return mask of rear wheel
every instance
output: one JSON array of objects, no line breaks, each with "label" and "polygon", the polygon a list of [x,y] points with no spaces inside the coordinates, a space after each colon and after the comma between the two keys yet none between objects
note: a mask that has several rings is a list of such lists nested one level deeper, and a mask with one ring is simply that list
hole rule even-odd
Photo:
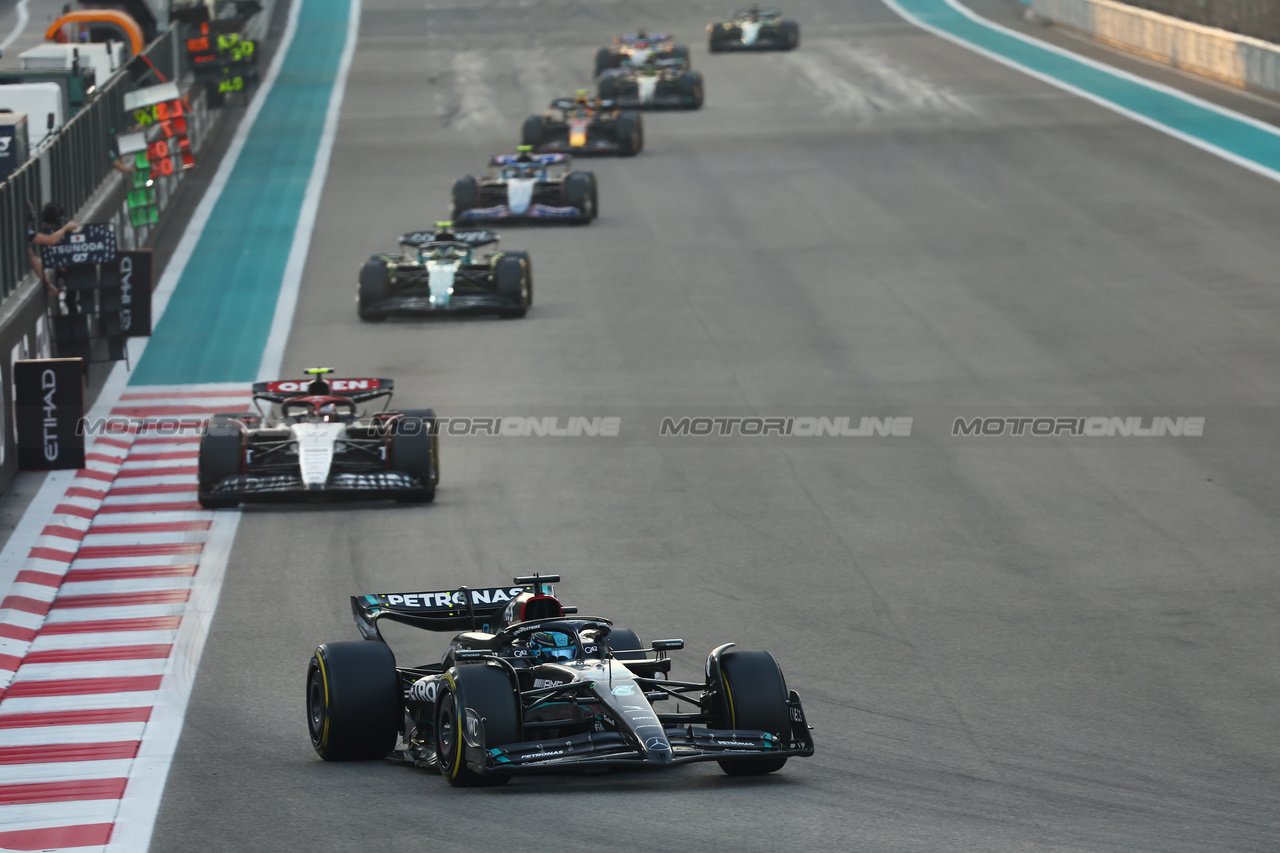
[{"label": "rear wheel", "polygon": [[499,312],[500,316],[507,318],[517,318],[524,317],[531,306],[533,298],[533,286],[531,262],[527,253],[520,251],[504,252],[494,266],[494,276],[497,294],[507,304]]},{"label": "rear wheel", "polygon": [[783,37],[786,45],[785,49],[790,50],[794,50],[799,46],[800,40],[800,35],[798,23],[790,20],[784,20],[779,25],[779,30]]},{"label": "rear wheel", "polygon": [[481,194],[480,184],[475,176],[468,175],[457,180],[453,187],[453,219],[461,219],[464,212],[480,206]]},{"label": "rear wheel", "polygon": [[618,57],[610,48],[605,47],[597,50],[595,61],[595,76],[599,76],[605,70],[617,67]]},{"label": "rear wheel", "polygon": [[668,52],[668,58],[679,61],[681,68],[686,69],[691,68],[691,55],[688,46],[682,45],[673,45]]},{"label": "rear wheel", "polygon": [[528,116],[522,127],[522,144],[536,147],[542,144],[545,130],[545,120],[543,116],[538,115]]},{"label": "rear wheel", "polygon": [[211,419],[201,440],[198,455],[198,500],[201,506],[208,509],[236,507],[240,501],[236,496],[219,495],[214,492],[219,483],[227,478],[242,473],[246,435],[243,424],[238,420],[238,415],[218,414]]},{"label": "rear wheel", "polygon": [[605,76],[600,78],[597,84],[597,94],[600,99],[605,100],[613,100],[618,97],[617,80],[612,76]]},{"label": "rear wheel", "polygon": [[624,156],[633,156],[643,151],[643,127],[641,115],[633,111],[619,113],[617,121],[617,133],[620,151]]},{"label": "rear wheel", "polygon": [[716,23],[711,26],[708,38],[708,47],[710,52],[715,53],[721,51],[723,42],[728,39],[728,35],[722,23]]},{"label": "rear wheel", "polygon": [[372,760],[382,758],[394,749],[402,718],[401,688],[393,654],[385,643],[365,640],[323,644],[314,652],[308,669],[307,684],[307,712],[311,741],[318,755],[328,761]]},{"label": "rear wheel", "polygon": [[395,499],[403,503],[428,503],[434,500],[439,478],[439,451],[435,412],[430,409],[405,411],[402,418],[393,421],[390,445],[390,465],[392,469],[406,474],[420,482],[421,487],[413,491],[397,493]]},{"label": "rear wheel", "polygon": [[372,322],[379,322],[385,320],[387,315],[380,311],[376,310],[376,306],[390,297],[390,281],[391,273],[385,260],[375,256],[366,262],[361,269],[358,282],[358,315],[361,320]]},{"label": "rear wheel", "polygon": [[[784,740],[792,727],[787,703],[788,693],[782,673],[775,659],[768,652],[730,649],[721,656],[720,661],[723,723],[732,730],[764,730]],[[776,771],[785,765],[787,758],[751,757],[719,759],[718,763],[727,774],[736,776],[761,775]]]},{"label": "rear wheel", "polygon": [[452,669],[441,682],[436,712],[436,748],[440,771],[452,786],[467,787],[503,784],[510,780],[508,775],[478,775],[465,764],[465,743],[468,708],[478,720],[478,728],[482,728],[486,748],[519,742],[521,738],[520,704],[509,676],[499,667],[486,665],[468,665]]},{"label": "rear wheel", "polygon": [[565,176],[564,183],[565,200],[568,206],[576,207],[583,213],[579,221],[586,223],[597,217],[596,202],[596,188],[594,172],[572,172]]},{"label": "rear wheel", "polygon": [[684,74],[680,79],[681,92],[688,98],[692,109],[700,109],[704,101],[704,88],[702,75],[694,70]]}]

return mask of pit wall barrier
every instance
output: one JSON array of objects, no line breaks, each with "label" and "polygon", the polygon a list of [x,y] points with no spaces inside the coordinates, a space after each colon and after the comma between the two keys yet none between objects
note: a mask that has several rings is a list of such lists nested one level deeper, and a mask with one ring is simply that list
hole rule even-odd
[{"label": "pit wall barrier", "polygon": [[1175,67],[1240,87],[1280,93],[1280,45],[1108,0],[1029,0],[1029,8],[1033,16],[1089,35],[1101,42],[1163,62]]}]

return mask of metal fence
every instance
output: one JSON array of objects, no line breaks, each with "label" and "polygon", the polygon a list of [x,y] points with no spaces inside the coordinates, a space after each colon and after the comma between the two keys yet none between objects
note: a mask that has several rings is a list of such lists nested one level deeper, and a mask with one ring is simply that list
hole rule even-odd
[{"label": "metal fence", "polygon": [[27,223],[29,211],[38,211],[44,203],[55,201],[68,211],[78,210],[93,196],[112,169],[117,133],[130,129],[124,109],[124,96],[135,89],[160,82],[162,78],[175,80],[179,72],[178,28],[174,27],[160,36],[100,89],[94,98],[62,127],[49,144],[0,185],[0,301],[8,297],[29,273]]}]

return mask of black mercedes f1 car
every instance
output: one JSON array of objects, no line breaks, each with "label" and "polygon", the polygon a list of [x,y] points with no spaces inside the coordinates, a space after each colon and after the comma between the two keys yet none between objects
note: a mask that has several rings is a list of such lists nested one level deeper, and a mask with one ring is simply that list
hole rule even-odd
[{"label": "black mercedes f1 car", "polygon": [[[307,681],[307,706],[311,744],[322,759],[333,761],[387,758],[437,770],[456,786],[502,784],[517,774],[622,769],[664,769],[692,762],[716,760],[729,775],[758,775],[780,770],[789,758],[813,755],[814,745],[798,693],[788,689],[779,666],[768,652],[740,650],[730,642],[710,652],[702,682],[671,681],[669,652],[683,648],[683,640],[658,640],[645,649],[634,631],[617,628],[607,619],[581,616],[551,595],[558,576],[516,577],[510,587],[353,596],[352,610],[363,640],[322,644],[310,660]],[[454,635],[440,663],[401,667],[378,628],[384,620]],[[664,704],[684,703],[688,710],[659,710]]]},{"label": "black mercedes f1 car", "polygon": [[392,316],[416,316],[453,313],[496,313],[502,317],[524,317],[533,302],[532,262],[524,251],[493,252],[477,257],[474,249],[498,244],[498,234],[485,230],[454,230],[452,222],[438,222],[435,229],[406,233],[400,238],[402,253],[374,255],[361,268],[358,279],[357,302],[358,316],[363,320],[377,322]]},{"label": "black mercedes f1 car", "polygon": [[701,109],[704,99],[704,86],[702,74],[696,71],[661,69],[651,65],[639,68],[625,67],[617,70],[605,72],[597,81],[597,94],[602,101],[608,101],[621,108],[630,109]]},{"label": "black mercedes f1 car", "polygon": [[541,153],[568,153],[576,156],[593,155],[613,155],[632,156],[642,151],[644,142],[642,116],[635,111],[620,111],[610,102],[599,100],[591,101],[586,90],[580,90],[575,98],[560,98],[552,101],[550,107],[559,113],[549,113],[527,117],[522,129],[522,144],[531,146],[533,151]]},{"label": "black mercedes f1 car", "polygon": [[[198,501],[205,508],[234,507],[242,501],[292,500],[333,497],[394,499],[401,502],[433,501],[439,480],[439,452],[435,413],[431,410],[387,411],[394,385],[391,379],[329,379],[330,368],[311,368],[305,380],[280,380],[253,384],[253,401],[259,412],[215,414],[206,426],[198,451]],[[360,404],[384,399],[384,410],[369,415],[359,411]]]},{"label": "black mercedes f1 car", "polygon": [[762,9],[753,5],[748,9],[735,12],[727,21],[707,25],[709,50],[714,53],[724,51],[793,50],[799,46],[800,37],[799,24],[793,20],[783,19],[778,9]]}]

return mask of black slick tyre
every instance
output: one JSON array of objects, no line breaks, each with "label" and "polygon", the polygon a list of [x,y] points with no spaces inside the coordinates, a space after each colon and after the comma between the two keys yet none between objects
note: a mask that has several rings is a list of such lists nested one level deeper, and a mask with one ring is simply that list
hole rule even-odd
[{"label": "black slick tyre", "polygon": [[400,682],[395,666],[394,656],[385,643],[364,640],[323,644],[315,651],[308,667],[307,684],[307,717],[312,745],[319,756],[328,761],[357,761],[383,758],[394,748],[403,716]]},{"label": "black slick tyre", "polygon": [[579,209],[583,214],[578,221],[585,224],[597,217],[596,202],[596,186],[594,172],[572,172],[565,176],[563,184],[566,204]]},{"label": "black slick tyre", "polygon": [[536,148],[542,144],[545,130],[545,121],[543,116],[539,115],[531,115],[525,121],[522,127],[521,138],[521,144],[532,146]]},{"label": "black slick tyre", "polygon": [[680,78],[681,93],[689,99],[689,108],[694,109],[700,109],[704,102],[704,86],[702,74],[695,71],[689,71]]},{"label": "black slick tyre", "polygon": [[783,36],[785,43],[784,50],[793,50],[799,47],[800,37],[799,26],[797,22],[790,20],[785,20],[779,23],[779,32]]},{"label": "black slick tyre", "polygon": [[385,260],[375,256],[367,261],[361,269],[358,282],[358,315],[361,320],[372,322],[379,322],[386,319],[386,314],[375,308],[390,296],[390,271]]},{"label": "black slick tyre", "polygon": [[454,184],[452,193],[453,197],[453,216],[454,220],[461,219],[464,212],[480,206],[481,192],[480,184],[475,176],[468,175],[457,180]]},{"label": "black slick tyre", "polygon": [[441,681],[436,710],[436,751],[440,772],[453,787],[473,787],[505,784],[510,777],[504,774],[477,774],[465,762],[465,728],[467,724],[466,712],[469,708],[482,722],[485,748],[519,742],[521,738],[520,704],[507,672],[495,666],[481,665],[466,665],[450,670]]},{"label": "black slick tyre", "polygon": [[595,60],[594,75],[598,77],[603,71],[616,67],[618,63],[618,57],[610,48],[604,47],[597,50]]},{"label": "black slick tyre", "polygon": [[238,497],[215,494],[214,489],[226,478],[242,473],[246,436],[244,428],[235,415],[219,414],[211,419],[201,440],[198,453],[198,501],[202,507],[209,509],[236,507],[239,503]]},{"label": "black slick tyre", "polygon": [[620,153],[626,156],[634,156],[643,150],[643,123],[640,113],[632,111],[619,113],[616,130]]},{"label": "black slick tyre", "polygon": [[499,313],[502,318],[520,318],[525,316],[532,304],[533,296],[533,283],[531,262],[527,253],[522,251],[510,251],[503,254],[496,262],[494,268],[494,278],[497,295],[506,303]]},{"label": "black slick tyre", "polygon": [[605,76],[600,78],[597,84],[597,94],[600,99],[609,101],[614,100],[618,97],[618,93],[617,80],[612,76]]},{"label": "black slick tyre", "polygon": [[[787,703],[788,693],[782,673],[775,659],[769,652],[731,649],[720,657],[723,724],[728,728],[740,730],[762,730],[786,738],[791,726]],[[741,758],[723,759],[717,761],[726,774],[736,776],[762,775],[777,771],[785,765],[787,758],[750,756]]]},{"label": "black slick tyre", "polygon": [[428,503],[434,500],[439,478],[439,451],[435,412],[430,409],[404,411],[403,416],[392,423],[389,452],[390,469],[409,475],[421,483],[421,488],[412,491],[395,493],[395,501],[403,503]]}]

